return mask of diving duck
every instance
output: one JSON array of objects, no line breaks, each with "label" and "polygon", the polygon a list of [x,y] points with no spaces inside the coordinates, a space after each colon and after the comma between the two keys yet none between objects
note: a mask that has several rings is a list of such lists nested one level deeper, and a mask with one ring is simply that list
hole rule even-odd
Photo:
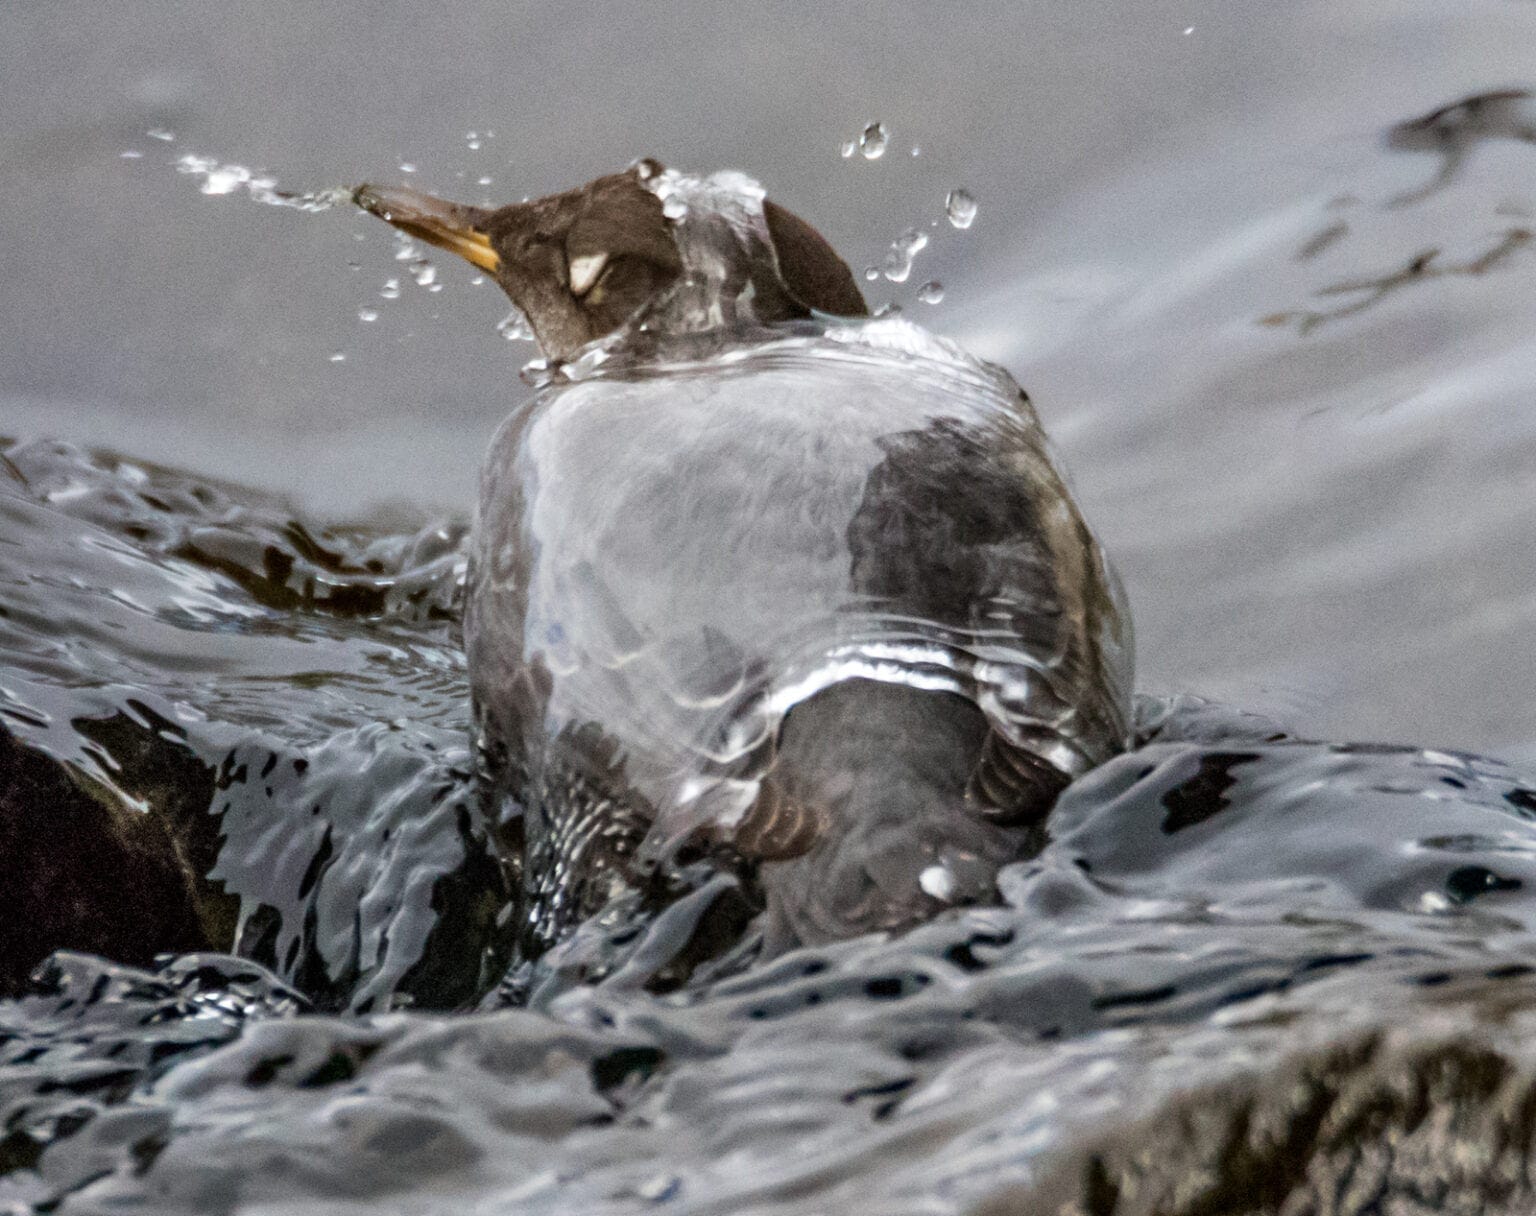
[{"label": "diving duck", "polygon": [[454,204],[406,188],[360,186],[354,201],[409,234],[459,254],[494,278],[526,317],[545,357],[532,392],[500,426],[483,467],[463,620],[478,750],[491,791],[521,818],[522,950],[532,957],[629,890],[689,858],[710,857],[753,876],[767,952],[879,930],[900,931],[950,906],[991,900],[998,867],[1039,850],[1049,809],[1066,783],[1127,744],[1132,632],[1117,581],[1053,463],[1031,402],[1006,372],[898,317],[871,318],[852,273],[820,234],[737,172],[691,177],[647,160],[571,191],[494,210]]}]

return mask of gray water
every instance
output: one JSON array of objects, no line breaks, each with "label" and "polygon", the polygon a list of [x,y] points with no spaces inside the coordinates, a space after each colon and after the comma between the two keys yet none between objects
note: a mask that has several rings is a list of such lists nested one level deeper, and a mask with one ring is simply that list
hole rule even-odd
[{"label": "gray water", "polygon": [[[8,447],[0,583],[0,712],[16,738],[173,820],[218,862],[194,909],[245,962],[194,952],[134,968],[63,953],[0,1012],[0,1210],[89,1212],[1000,1212],[1075,1202],[1080,1210],[1275,1210],[1287,1193],[1432,1209],[1471,1190],[1493,1211],[1528,1208],[1533,842],[1536,430],[1531,421],[1536,102],[1513,96],[1411,125],[1466,95],[1536,85],[1536,7],[1528,3],[1223,3],[715,9],[398,8],[12,5],[0,41],[1,432],[125,452],[126,462],[44,442]],[[516,399],[529,348],[496,332],[506,301],[457,264],[414,265],[383,226],[352,213],[263,206],[176,167],[187,154],[269,171],[289,191],[398,178],[467,201],[499,202],[570,187],[644,153],[692,170],[739,166],[820,228],[860,271],[915,228],[930,241],[868,294],[1009,369],[1028,390],[1131,597],[1137,644],[1143,745],[1068,790],[1043,855],[1005,875],[1006,906],[949,916],[898,942],[864,938],[661,998],[646,990],[657,940],[594,937],[549,971],[524,1010],[494,1009],[502,891],[468,792],[467,701],[455,612],[462,528],[481,451]],[[946,221],[945,197],[963,186],[979,203],[969,228]],[[878,119],[884,153],[841,150]],[[598,988],[580,982],[592,956],[613,974]]]},{"label": "gray water", "polygon": [[[1390,127],[1475,91],[1529,83],[1536,9],[1521,0],[1383,3],[1125,3],[859,6],[809,13],[795,5],[676,5],[641,15],[624,6],[457,5],[449,22],[405,6],[238,3],[218,6],[11,5],[0,44],[4,362],[0,384],[7,429],[95,443],[285,493],[325,518],[468,509],[478,457],[519,391],[515,370],[530,352],[493,332],[504,302],[457,264],[440,267],[441,293],[414,288],[384,229],[341,213],[316,217],[203,194],[168,166],[187,152],[272,170],[291,189],[399,178],[468,201],[508,201],[567,188],[647,154],[694,171],[739,166],[823,230],[856,268],[881,265],[889,243],[914,224],[933,236],[906,282],[870,291],[1010,369],[1033,396],[1132,595],[1144,687],[1197,691],[1298,716],[1319,734],[1531,752],[1536,601],[1527,572],[1536,446],[1529,417],[1532,247],[1519,247],[1485,273],[1429,277],[1310,330],[1264,318],[1362,303],[1371,292],[1319,293],[1395,273],[1432,248],[1448,267],[1473,263],[1529,220],[1536,145],[1513,138],[1478,139],[1446,188],[1404,207],[1390,202],[1435,180],[1439,154],[1387,147]],[[978,220],[962,232],[942,222],[945,195],[958,185],[978,199]],[[879,160],[839,153],[873,119],[890,132]],[[930,279],[947,288],[939,306],[916,299]],[[387,278],[404,283],[400,300],[378,299]]]}]

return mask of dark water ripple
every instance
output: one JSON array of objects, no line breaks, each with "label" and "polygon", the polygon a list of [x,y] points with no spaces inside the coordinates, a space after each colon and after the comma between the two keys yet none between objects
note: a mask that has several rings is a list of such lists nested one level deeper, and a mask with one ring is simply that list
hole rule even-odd
[{"label": "dark water ripple", "polygon": [[[18,830],[1,881],[28,915],[0,939],[12,999],[0,1005],[0,1211],[102,1213],[830,1212],[1229,1211],[1248,1194],[1363,1212],[1374,1194],[1424,1209],[1469,1197],[1486,1210],[1521,1210],[1536,1094],[1531,1048],[1536,781],[1511,766],[1461,753],[1302,741],[1268,718],[1193,699],[1142,700],[1140,746],[1071,786],[1052,816],[1052,844],[1004,873],[1005,906],[953,913],[894,941],[870,937],[703,976],[663,996],[650,990],[722,888],[708,884],[656,923],[597,922],[523,978],[528,1008],[504,1008],[497,994],[513,886],[473,787],[455,614],[461,529],[448,524],[397,537],[311,530],[262,497],[52,444],[9,449],[14,484],[0,488],[0,714],[4,719],[3,792]],[[86,875],[71,902],[44,896],[46,857]],[[158,962],[148,917],[170,908],[184,937]],[[1449,1171],[1476,1148],[1484,1165]]]},{"label": "dark water ripple", "polygon": [[[107,900],[120,857],[85,856],[92,836],[113,837],[108,821],[150,807],[175,841],[204,946],[230,948],[282,972],[323,1004],[368,1003],[421,991],[448,1005],[473,995],[476,971],[463,965],[485,948],[506,888],[470,789],[466,689],[454,610],[462,577],[461,524],[439,523],[407,537],[309,532],[276,503],[177,475],[48,443],[8,450],[15,487],[0,496],[7,556],[0,568],[1,717],[17,743],[70,766],[78,785],[106,807],[70,840]],[[453,926],[431,952],[424,946],[446,909]],[[453,982],[442,977],[444,959],[459,971]],[[118,919],[132,922],[132,897]],[[0,990],[20,978],[0,974]]]}]

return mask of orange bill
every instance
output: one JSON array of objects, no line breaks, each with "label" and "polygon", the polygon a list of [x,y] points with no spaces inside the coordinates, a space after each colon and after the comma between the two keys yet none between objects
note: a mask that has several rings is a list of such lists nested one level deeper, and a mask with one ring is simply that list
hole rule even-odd
[{"label": "orange bill", "polygon": [[358,206],[412,236],[457,254],[493,276],[499,269],[499,258],[482,226],[491,213],[481,208],[449,202],[407,187],[391,187],[366,184],[353,191],[353,200]]}]

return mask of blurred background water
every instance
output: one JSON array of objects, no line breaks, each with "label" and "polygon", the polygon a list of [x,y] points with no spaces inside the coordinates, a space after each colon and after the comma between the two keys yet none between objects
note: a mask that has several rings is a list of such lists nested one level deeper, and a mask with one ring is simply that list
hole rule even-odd
[{"label": "blurred background water", "polygon": [[[1526,0],[1353,0],[701,6],[154,4],[17,3],[0,13],[0,436],[0,718],[0,791],[38,817],[0,822],[9,891],[65,880],[106,937],[68,940],[154,970],[63,953],[0,1012],[0,1211],[311,1212],[496,1211],[1015,1212],[1070,1193],[1083,1211],[1114,1212],[1136,1177],[1149,1211],[1236,1211],[1247,1178],[1333,1180],[1364,1211],[1389,1174],[1423,1210],[1460,1185],[1517,1211],[1533,1142],[1536,687],[1536,347],[1536,5]],[[1007,366],[1029,391],[1133,602],[1142,691],[1143,745],[1068,790],[1042,856],[1005,873],[1006,906],[950,916],[900,941],[856,940],[662,999],[646,991],[642,950],[601,987],[583,986],[581,951],[522,1009],[453,1014],[495,983],[510,895],[472,798],[456,596],[477,465],[534,349],[499,332],[507,302],[455,261],[426,261],[356,212],[256,205],[255,195],[397,180],[470,202],[500,203],[574,186],[643,154],[692,170],[738,167],[823,230],[883,303]],[[88,853],[81,791],[139,812],[132,864]],[[126,943],[110,932],[163,911],[166,924]],[[154,869],[156,831],[181,851],[168,875]],[[0,962],[20,927],[0,922]]]},{"label": "blurred background water", "polygon": [[[382,227],[341,211],[315,216],[205,194],[173,165],[187,153],[269,170],[289,189],[400,179],[468,201],[502,202],[567,188],[647,154],[689,169],[743,168],[821,228],[859,271],[912,226],[932,236],[904,284],[872,283],[870,293],[1009,367],[1034,396],[1093,519],[1127,579],[1138,622],[1143,686],[1210,693],[1294,715],[1318,734],[1474,746],[1515,757],[1536,748],[1536,589],[1529,578],[1536,440],[1530,409],[1533,248],[1520,244],[1483,273],[1458,273],[1530,222],[1536,145],[1513,131],[1477,139],[1445,187],[1392,206],[1436,179],[1441,153],[1388,147],[1390,128],[1470,93],[1530,83],[1536,8],[1521,0],[1290,3],[1175,2],[849,6],[810,13],[800,6],[455,5],[450,18],[402,5],[235,3],[218,6],[8,5],[0,47],[3,165],[0,416],[7,431],[75,439],[285,493],[321,518],[366,519],[468,509],[479,454],[520,390],[515,371],[530,349],[497,336],[504,302],[457,264],[440,267],[437,292],[414,284]],[[1331,290],[1398,272],[1432,249],[1449,272],[1382,293]],[[889,134],[883,156],[841,156],[843,144],[878,119]],[[968,230],[942,223],[946,193],[962,186],[980,205]],[[943,283],[942,304],[920,302],[922,284]],[[1344,311],[1310,328],[1296,313]]]}]

